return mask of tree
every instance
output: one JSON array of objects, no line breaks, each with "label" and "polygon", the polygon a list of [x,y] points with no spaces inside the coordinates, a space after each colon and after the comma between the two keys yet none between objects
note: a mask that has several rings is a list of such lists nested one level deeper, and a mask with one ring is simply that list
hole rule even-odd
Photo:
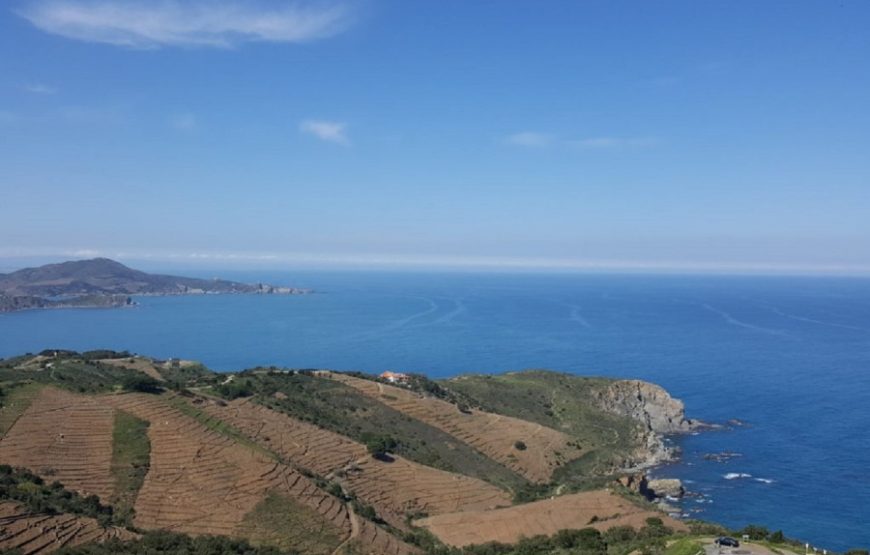
[{"label": "tree", "polygon": [[382,436],[375,436],[366,440],[365,444],[369,453],[375,458],[381,460],[389,460],[388,456],[388,452],[395,450],[399,443],[393,438],[389,436]]},{"label": "tree", "polygon": [[514,448],[520,451],[523,451],[527,449],[527,445],[522,441],[521,440],[517,440],[514,444]]},{"label": "tree", "polygon": [[126,391],[148,393],[159,393],[163,391],[160,382],[149,376],[136,372],[124,376],[121,383],[122,388]]}]

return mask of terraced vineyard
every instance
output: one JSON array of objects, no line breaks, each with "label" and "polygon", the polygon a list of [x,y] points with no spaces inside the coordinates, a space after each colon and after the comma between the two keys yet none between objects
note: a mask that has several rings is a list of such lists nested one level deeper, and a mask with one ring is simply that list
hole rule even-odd
[{"label": "terraced vineyard", "polygon": [[67,547],[115,539],[125,540],[135,538],[137,535],[122,528],[112,527],[105,528],[92,518],[63,514],[35,514],[20,505],[10,502],[0,502],[0,551],[19,550],[22,555],[40,555],[52,552],[62,547]]},{"label": "terraced vineyard", "polygon": [[[305,476],[258,451],[241,444],[185,414],[159,397],[142,394],[129,394],[105,398],[113,405],[149,422],[149,435],[151,442],[151,467],[136,501],[136,526],[147,529],[167,529],[193,534],[242,535],[251,528],[244,525],[245,516],[253,511],[269,494],[282,496],[297,506],[298,526],[282,528],[284,543],[304,548],[306,553],[331,553],[346,539],[351,537],[353,530],[350,514],[340,500],[322,491]],[[383,544],[371,547],[377,553],[395,553],[412,552],[390,536],[383,534]],[[333,542],[313,545],[308,541],[314,529],[320,538],[336,538]]]},{"label": "terraced vineyard", "polygon": [[584,452],[569,435],[541,425],[511,417],[472,409],[462,412],[454,404],[432,397],[427,397],[405,389],[343,374],[329,373],[331,378],[349,385],[371,397],[411,417],[443,430],[533,482],[541,483],[549,481],[554,471],[563,464],[582,456]]},{"label": "terraced vineyard", "polygon": [[48,478],[62,482],[71,489],[86,494],[94,494],[106,500],[112,494],[114,487],[114,478],[111,471],[112,451],[113,409],[96,399],[48,386],[42,388],[32,399],[29,405],[0,440],[0,462],[10,465],[27,467]]},{"label": "terraced vineyard", "polygon": [[209,402],[202,404],[205,412],[230,424],[250,438],[288,460],[322,476],[334,477],[361,500],[375,508],[380,516],[396,527],[405,527],[405,514],[437,514],[456,511],[493,508],[510,504],[510,497],[506,492],[481,480],[424,466],[398,456],[391,456],[390,462],[379,460],[368,454],[366,447],[347,438],[271,410],[245,399],[223,404]]},{"label": "terraced vineyard", "polygon": [[542,501],[489,511],[471,511],[434,516],[418,520],[416,524],[429,530],[445,543],[457,547],[490,542],[515,543],[523,537],[531,537],[538,534],[553,535],[559,531],[592,527],[603,531],[618,526],[630,526],[638,529],[644,526],[648,518],[661,518],[666,525],[677,530],[688,530],[685,524],[663,515],[659,512],[641,508],[625,499],[605,491],[596,491],[566,495]]}]

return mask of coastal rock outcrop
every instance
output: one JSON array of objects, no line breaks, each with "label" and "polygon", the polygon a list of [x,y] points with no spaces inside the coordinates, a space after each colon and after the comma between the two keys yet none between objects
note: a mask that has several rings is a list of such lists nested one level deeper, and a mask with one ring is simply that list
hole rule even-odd
[{"label": "coastal rock outcrop", "polygon": [[702,426],[700,422],[686,418],[683,402],[673,398],[664,388],[654,384],[638,380],[619,380],[614,382],[606,389],[599,394],[597,400],[600,407],[608,412],[629,417],[641,423],[647,430],[660,434],[673,434],[690,432]]},{"label": "coastal rock outcrop", "polygon": [[650,496],[661,498],[665,497],[678,498],[682,497],[686,493],[682,483],[679,479],[653,479],[647,480],[646,487]]},{"label": "coastal rock outcrop", "polygon": [[682,483],[679,479],[671,479],[667,478],[651,479],[647,477],[644,473],[635,473],[622,476],[616,480],[619,485],[642,495],[651,501],[658,499],[669,498],[680,498],[684,496],[686,492]]}]

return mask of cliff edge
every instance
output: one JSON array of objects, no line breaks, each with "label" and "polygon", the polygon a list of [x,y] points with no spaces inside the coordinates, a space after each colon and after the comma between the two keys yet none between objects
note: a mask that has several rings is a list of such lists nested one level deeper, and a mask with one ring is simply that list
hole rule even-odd
[{"label": "cliff edge", "polygon": [[597,399],[600,407],[610,413],[629,417],[645,426],[646,430],[659,434],[670,434],[687,433],[704,426],[701,422],[686,418],[684,403],[674,398],[661,386],[639,380],[618,380],[597,394]]}]

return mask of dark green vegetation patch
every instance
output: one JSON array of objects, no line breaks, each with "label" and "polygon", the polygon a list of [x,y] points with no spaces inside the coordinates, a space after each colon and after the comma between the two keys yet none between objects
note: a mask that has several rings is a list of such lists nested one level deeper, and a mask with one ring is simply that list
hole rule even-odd
[{"label": "dark green vegetation patch", "polygon": [[142,538],[136,540],[122,541],[114,539],[101,544],[93,544],[61,549],[55,555],[303,555],[296,551],[285,551],[270,547],[256,547],[243,540],[212,536],[203,536],[195,537],[163,531],[145,532]]},{"label": "dark green vegetation patch", "polygon": [[115,492],[111,501],[115,508],[119,520],[128,525],[132,525],[135,502],[149,468],[150,462],[150,441],[147,434],[149,423],[125,411],[117,410],[115,414],[113,429],[113,448],[111,466],[111,471],[115,481]]},{"label": "dark green vegetation patch", "polygon": [[95,518],[104,526],[115,524],[123,525],[114,514],[113,507],[102,504],[96,495],[84,497],[75,492],[65,489],[63,485],[56,481],[48,484],[40,477],[25,469],[12,467],[8,465],[0,465],[0,501],[14,501],[34,513],[56,514],[65,513]]}]

